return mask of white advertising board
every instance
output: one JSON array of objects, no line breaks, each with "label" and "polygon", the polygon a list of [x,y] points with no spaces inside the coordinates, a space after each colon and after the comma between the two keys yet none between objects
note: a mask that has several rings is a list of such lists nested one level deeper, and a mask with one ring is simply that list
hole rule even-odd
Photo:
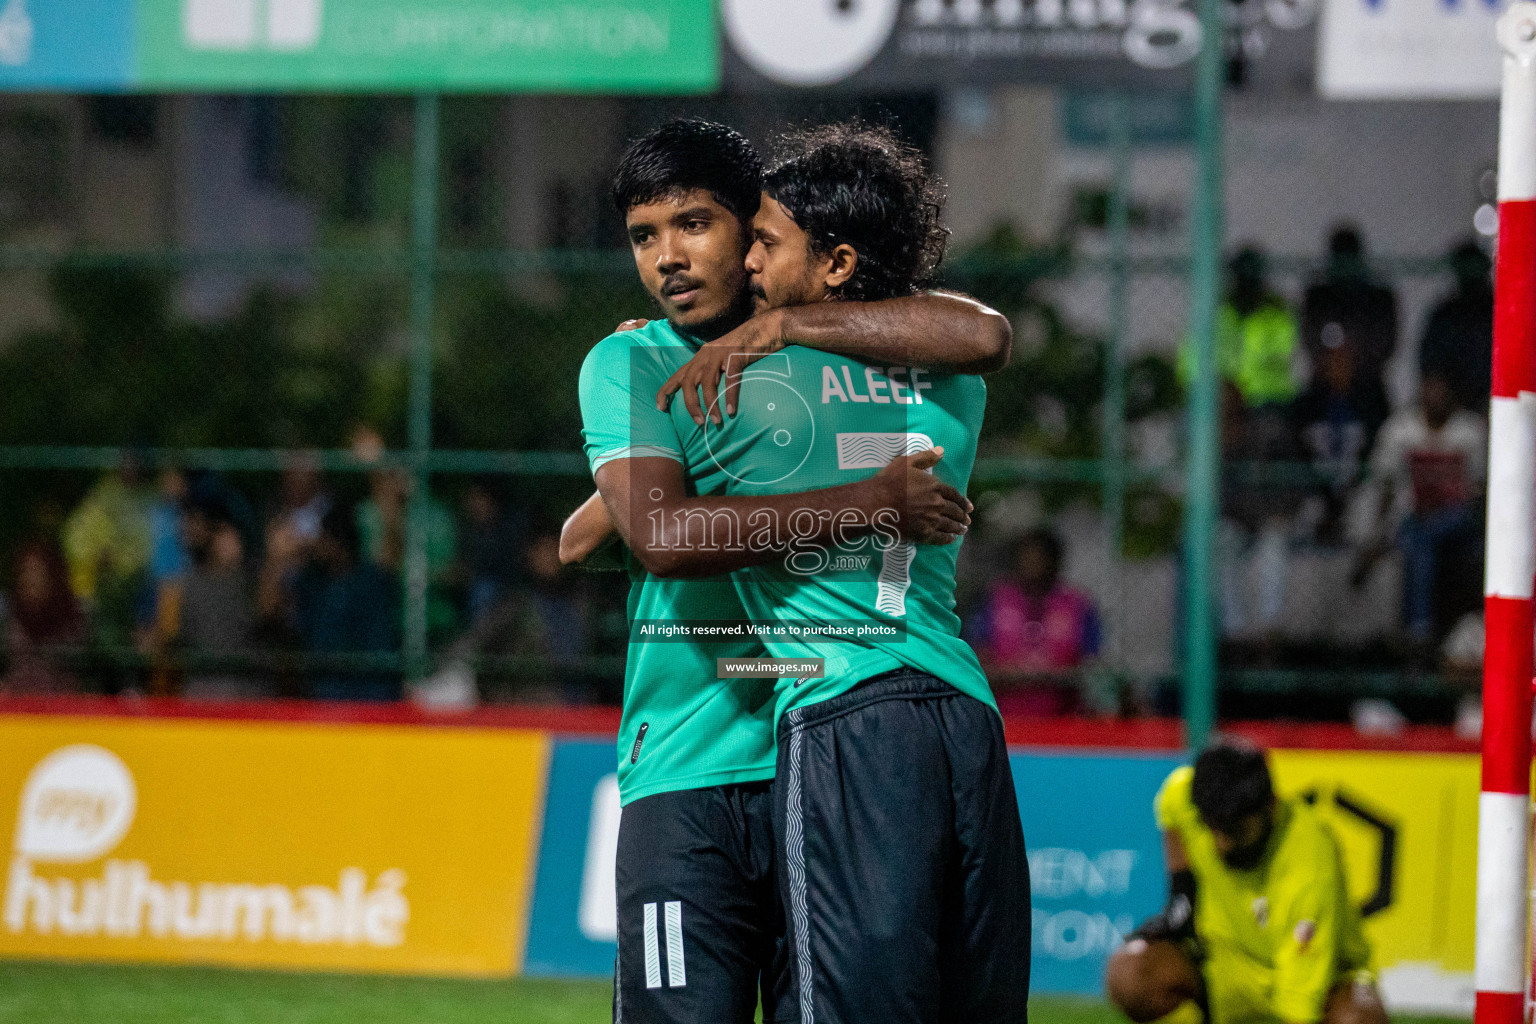
[{"label": "white advertising board", "polygon": [[1497,97],[1501,78],[1501,54],[1495,38],[1495,25],[1504,5],[1499,0],[1324,0],[1320,29],[1317,74],[1319,92],[1326,98],[1350,100],[1385,99],[1480,99]]}]

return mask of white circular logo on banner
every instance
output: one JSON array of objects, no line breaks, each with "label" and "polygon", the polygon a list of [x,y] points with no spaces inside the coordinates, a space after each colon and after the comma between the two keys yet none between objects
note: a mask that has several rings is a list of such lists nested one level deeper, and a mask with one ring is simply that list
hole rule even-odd
[{"label": "white circular logo on banner", "polygon": [[113,753],[99,746],[78,743],[52,752],[35,766],[23,787],[15,843],[16,850],[24,856],[42,861],[83,862],[103,856],[118,844],[133,821],[136,808],[136,785],[126,765]]},{"label": "white circular logo on banner", "polygon": [[1178,2],[1163,0],[1137,0],[1131,5],[1130,24],[1123,39],[1124,52],[1133,62],[1144,67],[1156,69],[1174,68],[1189,62],[1199,53],[1203,29],[1198,15]]},{"label": "white circular logo on banner", "polygon": [[722,12],[727,34],[739,55],[756,70],[778,83],[802,86],[824,85],[838,81],[863,68],[885,44],[896,23],[901,0],[723,0]]}]

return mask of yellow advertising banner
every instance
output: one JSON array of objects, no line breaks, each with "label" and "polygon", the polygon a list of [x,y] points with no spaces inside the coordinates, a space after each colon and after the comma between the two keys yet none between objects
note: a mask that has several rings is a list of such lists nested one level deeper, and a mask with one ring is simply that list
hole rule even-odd
[{"label": "yellow advertising banner", "polygon": [[550,743],[543,733],[517,730],[92,717],[0,716],[0,842],[8,853],[0,920],[0,956],[32,956],[435,974],[510,975],[521,963]]},{"label": "yellow advertising banner", "polygon": [[1472,1000],[1479,761],[1474,755],[1278,750],[1271,753],[1278,791],[1302,796],[1324,811],[1342,845],[1351,891],[1364,912],[1366,928],[1390,1003],[1450,1011],[1469,1008]]}]

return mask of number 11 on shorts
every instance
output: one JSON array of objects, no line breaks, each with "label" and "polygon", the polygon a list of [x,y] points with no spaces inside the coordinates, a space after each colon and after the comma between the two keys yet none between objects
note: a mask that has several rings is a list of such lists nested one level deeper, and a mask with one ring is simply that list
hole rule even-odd
[{"label": "number 11 on shorts", "polygon": [[[681,919],[681,904],[678,900],[663,903],[666,935],[668,988],[685,987],[686,981]],[[661,974],[657,902],[644,903],[644,924],[643,931],[645,948],[646,988],[653,989],[661,987]]]}]

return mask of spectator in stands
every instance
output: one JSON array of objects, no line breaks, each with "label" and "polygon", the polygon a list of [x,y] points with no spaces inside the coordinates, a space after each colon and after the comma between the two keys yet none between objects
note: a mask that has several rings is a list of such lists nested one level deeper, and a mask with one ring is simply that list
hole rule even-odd
[{"label": "spectator in stands", "polygon": [[[370,495],[357,506],[357,523],[364,557],[392,574],[403,577],[410,501],[413,488],[412,477],[402,469],[380,467],[369,474]],[[450,509],[429,492],[425,506],[429,586],[428,597],[428,626],[430,635],[437,639],[453,631],[457,624],[457,612],[452,591],[456,566],[457,527]],[[352,440],[353,452],[362,462],[378,462],[386,452],[382,436],[373,427],[361,426],[354,430]]]},{"label": "spectator in stands", "polygon": [[[69,515],[62,529],[62,542],[72,588],[76,596],[89,607],[118,601],[122,590],[140,582],[151,558],[151,510],[155,500],[152,492],[143,486],[140,464],[131,456],[125,456],[118,468],[104,475]],[[136,593],[128,597],[130,608]]]},{"label": "spectator in stands", "polygon": [[1444,681],[1463,690],[1456,709],[1453,727],[1458,737],[1473,741],[1480,739],[1482,727],[1481,685],[1486,644],[1486,631],[1484,610],[1465,611],[1445,636],[1440,648],[1439,672]]},{"label": "spectator in stands", "polygon": [[481,479],[472,480],[465,494],[463,503],[462,556],[467,584],[467,620],[474,623],[503,597],[524,582],[524,551],[525,525],[522,517],[509,514],[498,496],[493,482]]},{"label": "spectator in stands", "polygon": [[1457,283],[1455,289],[1435,306],[1426,321],[1419,352],[1421,374],[1439,374],[1449,382],[1462,408],[1482,414],[1489,406],[1491,380],[1493,323],[1493,289],[1490,274],[1491,262],[1476,241],[1467,240],[1451,251],[1449,261]]},{"label": "spectator in stands", "polygon": [[215,509],[237,528],[240,534],[243,546],[249,557],[259,552],[261,536],[258,519],[250,500],[218,471],[194,470],[188,476],[187,505]]},{"label": "spectator in stands", "polygon": [[1330,543],[1339,539],[1349,494],[1364,476],[1367,460],[1379,429],[1389,414],[1384,391],[1378,387],[1362,387],[1356,371],[1358,358],[1353,345],[1340,332],[1330,338],[1321,353],[1311,385],[1297,400],[1293,412],[1300,451],[1324,477],[1319,496],[1311,500],[1318,506],[1315,533],[1319,540]]},{"label": "spectator in stands", "polygon": [[182,688],[188,698],[223,700],[258,699],[275,696],[275,687],[250,668],[232,664],[199,666],[197,659],[242,659],[254,654],[257,626],[254,586],[247,564],[243,536],[226,508],[213,503],[192,505],[185,516],[185,531],[193,563],[181,587],[177,619],[171,634],[193,659]]},{"label": "spectator in stands", "polygon": [[56,544],[36,542],[24,546],[16,556],[14,584],[5,629],[6,672],[0,679],[0,693],[41,694],[76,692],[80,687],[66,660],[71,648],[79,648],[86,639],[85,619],[70,586],[64,559]]},{"label": "spectator in stands", "polygon": [[288,539],[306,549],[318,540],[321,521],[334,503],[321,475],[318,457],[312,452],[292,454],[282,473],[279,504],[276,509],[268,518],[269,533],[274,529],[282,531]]},{"label": "spectator in stands", "polygon": [[559,560],[559,539],[557,534],[544,534],[534,539],[528,548],[527,565],[530,579],[528,639],[535,653],[558,666],[570,667],[590,652],[590,627],[587,604],[577,573],[566,570]]},{"label": "spectator in stands", "polygon": [[[509,591],[474,623],[447,651],[442,670],[413,690],[413,699],[430,706],[472,707],[484,689],[489,699],[531,703],[547,703],[588,699],[586,683],[576,675],[582,661],[593,653],[592,606],[583,577],[560,563],[558,534],[543,534],[534,539],[526,553],[526,586]],[[510,678],[493,668],[489,673],[476,663],[496,656],[527,660],[534,664],[515,668]]]},{"label": "spectator in stands", "polygon": [[1276,640],[1289,580],[1290,545],[1294,518],[1304,496],[1290,481],[1273,477],[1275,464],[1288,462],[1296,457],[1295,440],[1289,417],[1276,408],[1250,410],[1234,383],[1224,382],[1221,398],[1221,445],[1224,464],[1218,543],[1220,558],[1221,610],[1224,636],[1269,642]]},{"label": "spectator in stands", "polygon": [[158,492],[150,509],[150,546],[149,567],[151,583],[157,588],[164,582],[178,578],[189,570],[191,563],[190,555],[184,543],[181,527],[183,507],[188,495],[188,483],[186,475],[178,468],[171,467],[161,470],[158,480]]},{"label": "spectator in stands", "polygon": [[173,688],[172,667],[164,659],[165,641],[174,636],[180,609],[182,585],[192,562],[183,538],[182,515],[188,492],[188,479],[180,469],[168,466],[159,473],[157,493],[149,512],[149,552],[148,577],[140,599],[136,621],[139,648],[151,656],[149,693],[166,694]]},{"label": "spectator in stands", "polygon": [[[1240,251],[1230,262],[1228,292],[1218,312],[1217,335],[1217,363],[1223,379],[1233,384],[1249,409],[1279,409],[1296,395],[1293,366],[1297,340],[1297,324],[1283,300],[1268,287],[1265,255],[1250,246]],[[1180,375],[1187,385],[1193,370],[1193,351],[1187,341],[1180,355]]]},{"label": "spectator in stands", "polygon": [[[361,558],[355,508],[337,504],[321,520],[315,543],[306,546],[296,530],[279,527],[269,534],[267,557],[258,592],[258,608],[263,617],[284,623],[308,653],[323,655],[387,654],[398,650],[399,580],[374,562]],[[309,695],[322,700],[393,700],[401,693],[398,673],[361,668],[349,671],[329,666],[310,674]]]},{"label": "spectator in stands", "polygon": [[1047,527],[1028,531],[1014,544],[1011,571],[992,583],[979,610],[969,621],[968,635],[987,673],[998,685],[998,700],[1004,711],[1039,715],[1060,714],[1075,710],[1077,703],[1075,691],[1062,686],[1062,675],[1084,667],[1099,654],[1101,638],[1100,616],[1090,596],[1062,582],[1063,547],[1059,536]]},{"label": "spectator in stands", "polygon": [[1384,366],[1395,350],[1397,338],[1397,303],[1393,291],[1370,280],[1362,235],[1353,225],[1341,224],[1334,229],[1329,240],[1329,252],[1323,276],[1306,289],[1301,318],[1301,337],[1306,352],[1314,367],[1320,364],[1324,352],[1344,340],[1352,345],[1356,360],[1357,387],[1382,388]]},{"label": "spectator in stands", "polygon": [[151,553],[151,513],[156,493],[144,484],[140,463],[132,454],[125,454],[118,468],[104,475],[66,519],[60,534],[72,589],[87,614],[89,643],[103,659],[103,685],[111,692],[142,689],[144,676],[133,660],[142,648],[147,632],[141,628],[152,617],[153,591],[148,582]]},{"label": "spectator in stands", "polygon": [[1472,554],[1486,472],[1486,430],[1482,417],[1459,407],[1452,385],[1444,376],[1433,372],[1423,376],[1418,403],[1394,413],[1381,430],[1372,458],[1371,474],[1380,488],[1380,542],[1368,553],[1357,579],[1394,536],[1404,559],[1404,619],[1410,640],[1426,645],[1446,630],[1435,628],[1436,589],[1442,582],[1444,555],[1453,545]]}]

